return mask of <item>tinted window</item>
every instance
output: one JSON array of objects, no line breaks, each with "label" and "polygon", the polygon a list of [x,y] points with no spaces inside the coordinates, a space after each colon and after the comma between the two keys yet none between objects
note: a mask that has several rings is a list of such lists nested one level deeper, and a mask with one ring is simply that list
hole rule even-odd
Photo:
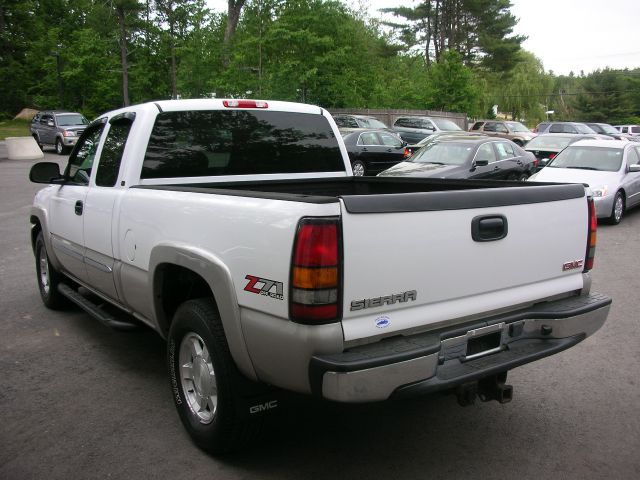
[{"label": "tinted window", "polygon": [[485,143],[479,147],[476,155],[475,160],[485,160],[491,163],[496,161],[496,157],[491,143]]},{"label": "tinted window", "polygon": [[117,179],[122,157],[132,123],[130,120],[122,120],[111,124],[103,146],[96,176],[96,185],[107,187],[115,186]]},{"label": "tinted window", "polygon": [[510,143],[504,142],[499,142],[495,144],[495,147],[498,155],[498,159],[502,160],[503,159],[511,158],[515,157],[514,151]]},{"label": "tinted window", "polygon": [[576,129],[569,125],[563,124],[552,124],[549,129],[549,133],[577,133]]},{"label": "tinted window", "polygon": [[421,119],[419,122],[419,128],[422,128],[431,130],[435,130],[435,128],[432,122],[426,119]]},{"label": "tinted window", "polygon": [[475,122],[471,129],[472,130],[479,130],[482,126],[485,123],[483,122]]},{"label": "tinted window", "polygon": [[494,122],[488,122],[485,124],[484,131],[489,132],[495,132],[496,130],[496,123]]},{"label": "tinted window", "polygon": [[378,135],[382,138],[382,143],[387,146],[397,147],[401,147],[402,145],[402,140],[395,136],[390,134],[385,133],[381,133]]},{"label": "tinted window", "polygon": [[397,119],[395,123],[395,125],[403,127],[411,128],[415,128],[416,127],[416,123],[413,118],[406,117],[402,117],[398,119]]},{"label": "tinted window", "polygon": [[362,133],[359,139],[358,144],[361,145],[379,145],[380,143],[377,136],[375,132],[368,132],[366,133]]},{"label": "tinted window", "polygon": [[102,132],[105,125],[101,123],[87,129],[79,140],[70,158],[64,175],[74,183],[82,185],[88,185],[96,152]]},{"label": "tinted window", "polygon": [[638,147],[629,150],[627,162],[628,165],[636,164],[640,164],[640,155],[638,151]]},{"label": "tinted window", "polygon": [[327,120],[321,115],[258,110],[162,112],[158,115],[150,138],[143,164],[141,178],[158,178],[229,175],[345,171],[344,163],[335,137]]}]

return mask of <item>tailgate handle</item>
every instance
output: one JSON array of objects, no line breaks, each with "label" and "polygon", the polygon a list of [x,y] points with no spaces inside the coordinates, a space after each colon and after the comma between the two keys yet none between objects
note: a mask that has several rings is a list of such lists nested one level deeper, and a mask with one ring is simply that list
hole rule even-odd
[{"label": "tailgate handle", "polygon": [[503,215],[488,215],[475,217],[472,221],[471,230],[473,240],[479,242],[485,242],[499,240],[505,238],[508,232],[508,223],[506,217]]}]

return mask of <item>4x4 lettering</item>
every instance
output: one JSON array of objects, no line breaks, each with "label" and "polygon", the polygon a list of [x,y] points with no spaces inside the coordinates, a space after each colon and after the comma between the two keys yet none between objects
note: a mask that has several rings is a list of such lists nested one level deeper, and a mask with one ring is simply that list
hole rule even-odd
[{"label": "4x4 lettering", "polygon": [[246,291],[252,293],[270,297],[279,300],[283,300],[283,283],[276,281],[251,275],[246,275],[245,278],[248,282],[244,289]]}]

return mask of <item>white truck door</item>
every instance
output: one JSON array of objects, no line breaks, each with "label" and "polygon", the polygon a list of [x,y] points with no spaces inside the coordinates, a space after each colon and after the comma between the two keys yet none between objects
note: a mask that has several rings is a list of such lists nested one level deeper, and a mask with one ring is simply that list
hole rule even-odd
[{"label": "white truck door", "polygon": [[50,228],[52,245],[57,257],[68,272],[79,280],[86,281],[87,275],[84,260],[84,218],[85,203],[89,187],[89,180],[100,137],[104,128],[103,124],[97,123],[88,127],[84,134],[78,141],[79,145],[69,159],[65,174],[68,180],[65,184],[60,186],[51,200],[50,211],[51,217]]},{"label": "white truck door", "polygon": [[115,259],[113,235],[114,209],[118,199],[125,191],[122,185],[118,184],[120,167],[128,136],[135,116],[131,114],[122,114],[110,119],[99,158],[94,167],[95,172],[92,181],[92,185],[86,197],[85,208],[84,230],[85,262],[89,283],[106,295],[118,301],[119,297],[114,279]]}]

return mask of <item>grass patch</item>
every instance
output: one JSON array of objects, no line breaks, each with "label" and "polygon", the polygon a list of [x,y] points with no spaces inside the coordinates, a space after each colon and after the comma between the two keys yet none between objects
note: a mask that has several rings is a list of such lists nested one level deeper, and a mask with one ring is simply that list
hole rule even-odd
[{"label": "grass patch", "polygon": [[9,120],[5,121],[0,121],[0,140],[3,140],[7,137],[30,136],[30,122],[26,120]]}]

